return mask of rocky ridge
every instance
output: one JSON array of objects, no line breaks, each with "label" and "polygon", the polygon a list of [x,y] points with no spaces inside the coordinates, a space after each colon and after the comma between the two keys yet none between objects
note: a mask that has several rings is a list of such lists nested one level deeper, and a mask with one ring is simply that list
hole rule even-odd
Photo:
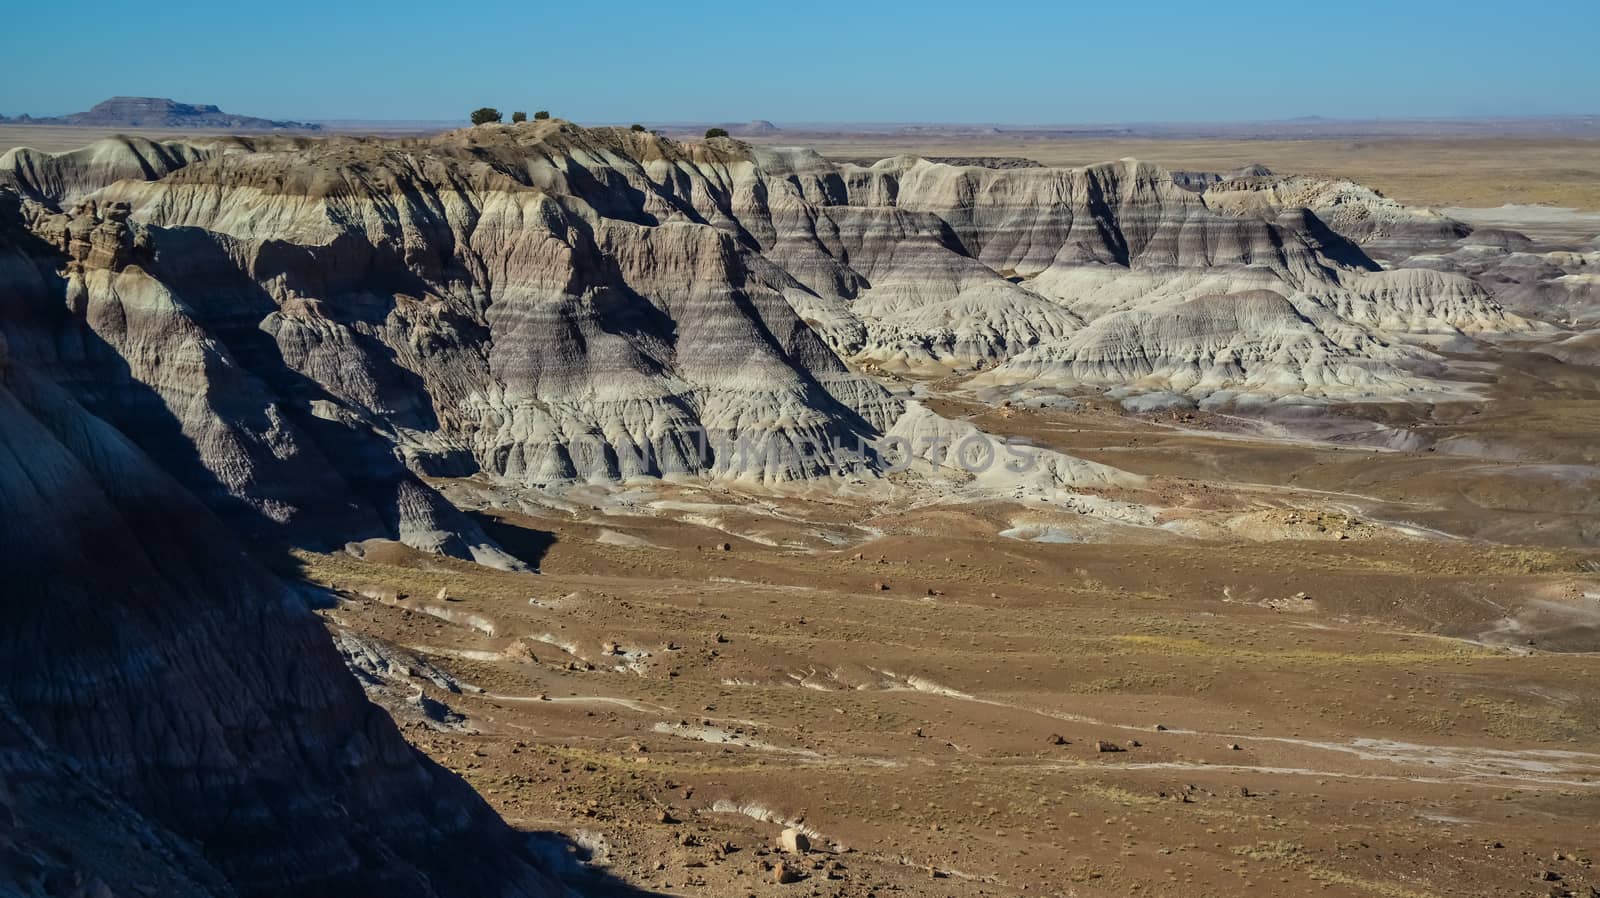
[{"label": "rocky ridge", "polygon": [[[421,140],[234,138],[193,145],[119,139],[57,157],[17,150],[0,157],[0,182],[15,194],[0,211],[17,238],[2,274],[15,311],[0,321],[17,346],[224,514],[322,546],[377,536],[502,566],[516,565],[426,485],[428,476],[478,476],[517,488],[649,476],[714,476],[769,483],[872,474],[872,456],[851,451],[889,430],[904,408],[863,371],[934,375],[981,370],[992,384],[1123,385],[1188,393],[1380,400],[1435,389],[1432,345],[1538,332],[1541,325],[1508,313],[1471,279],[1444,271],[1382,271],[1352,239],[1280,188],[1221,188],[1270,177],[1253,171],[1195,193],[1158,167],[1128,160],[1079,169],[958,167],[905,156],[866,165],[835,164],[808,150],[758,147],[723,138],[685,144],[646,132],[542,122],[476,127]],[[728,448],[755,434],[766,444],[760,455]]]}]

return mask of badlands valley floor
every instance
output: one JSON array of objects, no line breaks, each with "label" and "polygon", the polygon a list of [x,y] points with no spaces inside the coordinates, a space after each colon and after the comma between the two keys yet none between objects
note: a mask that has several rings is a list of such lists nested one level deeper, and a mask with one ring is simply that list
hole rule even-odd
[{"label": "badlands valley floor", "polygon": [[[1073,411],[1001,409],[959,397],[934,402],[944,413],[1148,476],[1146,487],[1118,497],[1161,504],[1197,536],[1113,525],[1001,501],[956,502],[911,482],[883,492],[777,494],[648,484],[482,513],[492,535],[541,564],[541,576],[500,573],[395,547],[301,558],[305,574],[345,597],[325,615],[348,655],[362,660],[415,743],[466,778],[517,827],[568,834],[588,859],[642,889],[668,894],[975,895],[1545,895],[1553,884],[1587,895],[1600,811],[1600,581],[1595,576],[1597,378],[1568,376],[1536,358],[1513,360],[1515,388],[1553,389],[1549,402],[1506,400],[1413,412],[1431,447],[1454,440],[1534,449],[1522,460],[1475,458],[1263,435],[1206,413],[1131,415],[1100,402]],[[792,826],[810,834],[812,854],[779,855],[777,835]],[[785,859],[805,880],[778,885],[772,867]],[[459,483],[446,488],[470,507],[481,492]]]},{"label": "badlands valley floor", "polygon": [[[12,338],[11,352],[131,435],[169,408],[217,479],[180,480],[217,509],[252,502],[293,523],[342,479],[294,493],[268,480],[304,483],[303,447],[396,469],[349,493],[403,509],[394,534],[264,556],[274,571],[321,586],[321,618],[350,669],[415,747],[465,780],[585,893],[735,896],[1447,896],[1600,895],[1600,330],[1595,227],[1513,191],[1518,209],[1441,213],[1384,198],[1327,170],[1304,180],[1271,165],[1192,178],[1125,162],[1060,177],[901,160],[858,167],[550,123],[376,150],[362,142],[139,151],[143,175],[111,146],[82,157],[9,154],[16,255],[59,262],[70,302],[145,393],[76,389],[77,342]],[[745,403],[799,431],[1012,438],[1041,452],[1047,474],[970,470],[934,456],[887,475],[847,469],[742,479],[715,470],[662,479],[615,467],[548,476],[566,433],[652,426],[650,402],[728,426]],[[779,373],[717,370],[734,315],[700,289],[711,281],[741,285],[732,304],[807,375],[801,403]],[[259,440],[238,409],[255,401],[223,364],[186,361],[221,346],[286,409]],[[984,209],[1026,210],[1059,187],[1064,224]],[[625,384],[629,411],[561,404]],[[321,278],[312,262],[383,274],[359,286]],[[582,309],[540,319],[536,302],[564,289]],[[1431,175],[1423,202],[1469,207],[1486,193],[1444,196]],[[638,297],[665,297],[659,314],[615,315]],[[540,215],[505,210],[538,188]],[[699,239],[708,221],[742,242]],[[639,353],[608,348],[620,325]],[[161,441],[130,438],[165,465]]]}]

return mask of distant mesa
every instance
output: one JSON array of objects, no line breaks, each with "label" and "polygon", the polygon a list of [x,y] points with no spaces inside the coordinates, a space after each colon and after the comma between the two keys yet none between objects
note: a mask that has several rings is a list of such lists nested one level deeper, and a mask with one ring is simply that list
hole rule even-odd
[{"label": "distant mesa", "polygon": [[739,136],[760,136],[777,134],[781,129],[769,120],[754,120],[743,124],[728,124],[723,126],[729,131],[730,135]]},{"label": "distant mesa", "polygon": [[114,97],[97,104],[87,111],[58,117],[0,116],[0,123],[6,124],[83,126],[121,128],[154,128],[221,129],[259,131],[282,130],[320,131],[321,124],[274,120],[222,112],[217,106],[181,103],[165,98],[133,97]]}]

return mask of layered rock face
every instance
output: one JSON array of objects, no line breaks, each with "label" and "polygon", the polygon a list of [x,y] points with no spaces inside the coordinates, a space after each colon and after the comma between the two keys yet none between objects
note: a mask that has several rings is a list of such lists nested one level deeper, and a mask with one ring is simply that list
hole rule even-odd
[{"label": "layered rock face", "polygon": [[1305,176],[1278,176],[1263,168],[1232,173],[1205,187],[1204,194],[1208,206],[1228,214],[1257,215],[1288,209],[1308,208],[1336,232],[1364,246],[1389,248],[1446,242],[1467,236],[1472,227],[1434,210],[1405,206],[1363,185],[1345,179]]},{"label": "layered rock face", "polygon": [[362,895],[458,896],[558,894],[519,835],[505,826],[470,788],[405,744],[385,713],[367,701],[301,596],[257,566],[206,508],[111,425],[88,412],[46,374],[30,368],[8,339],[0,344],[0,563],[7,572],[6,625],[0,629],[0,800],[13,811],[0,839],[10,861],[0,872],[0,892],[29,894]]},{"label": "layered rock face", "polygon": [[[726,139],[684,144],[646,133],[545,122],[473,128],[424,140],[232,138],[198,147],[117,141],[52,158],[15,150],[0,159],[15,247],[0,276],[29,312],[0,320],[21,352],[225,515],[322,545],[378,535],[493,564],[515,565],[423,483],[429,475],[478,476],[517,486],[683,474],[774,481],[869,473],[855,449],[887,431],[903,408],[848,365],[933,374],[985,369],[994,382],[1061,386],[1134,383],[1194,393],[1242,390],[1376,400],[1427,387],[1428,350],[1410,345],[1528,332],[1538,326],[1507,313],[1469,279],[1442,272],[1384,271],[1282,185],[1250,171],[1196,193],[1158,167],[1126,161],[1079,169],[957,167],[904,156],[867,166],[832,163],[807,150],[757,148]],[[764,442],[760,455],[736,448],[748,436]]]},{"label": "layered rock face", "polygon": [[1542,245],[1517,232],[1485,227],[1440,250],[1406,259],[1407,267],[1430,268],[1468,274],[1491,290],[1498,302],[1524,315],[1538,315],[1575,330],[1592,330],[1600,326],[1600,240],[1577,246]]},{"label": "layered rock face", "polygon": [[66,216],[29,203],[27,223],[15,198],[0,197],[0,258],[6,305],[0,324],[14,361],[60,385],[93,413],[110,422],[239,529],[253,536],[284,537],[323,548],[366,537],[400,538],[415,546],[510,568],[519,564],[493,546],[466,517],[442,500],[397,458],[392,443],[373,427],[330,408],[323,389],[287,370],[250,303],[266,314],[258,288],[213,255],[210,243],[187,232],[170,257],[187,271],[168,280],[195,277],[220,300],[192,305],[164,282],[150,231],[128,220],[125,208],[89,203]]},{"label": "layered rock face", "polygon": [[38,738],[5,699],[0,697],[0,893],[15,895],[106,896],[144,893],[187,898],[210,898],[237,894],[224,877],[187,841],[145,817],[96,781],[87,779],[78,764]]}]

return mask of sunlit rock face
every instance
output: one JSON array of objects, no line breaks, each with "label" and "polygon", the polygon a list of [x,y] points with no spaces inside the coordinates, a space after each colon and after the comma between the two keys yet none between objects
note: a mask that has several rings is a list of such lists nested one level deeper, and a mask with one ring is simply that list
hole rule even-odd
[{"label": "sunlit rock face", "polygon": [[[218,512],[324,546],[376,535],[500,566],[517,566],[425,483],[429,476],[476,476],[516,487],[682,474],[773,483],[873,473],[857,447],[886,432],[904,408],[858,368],[935,375],[982,370],[988,382],[1059,387],[1130,385],[1197,394],[1231,391],[1378,400],[1427,389],[1432,346],[1538,330],[1542,326],[1508,313],[1470,279],[1447,271],[1381,270],[1353,240],[1371,235],[1344,219],[1408,223],[1434,219],[1348,185],[1291,181],[1252,171],[1189,189],[1159,167],[1127,160],[1080,169],[959,167],[903,156],[865,166],[833,163],[808,150],[760,148],[726,139],[682,144],[652,134],[549,122],[486,126],[413,140],[230,138],[198,146],[117,139],[59,157],[17,150],[0,157],[13,245],[0,271],[12,299],[1,324],[34,365],[131,438]],[[724,447],[758,434],[770,449],[754,462]]]}]

